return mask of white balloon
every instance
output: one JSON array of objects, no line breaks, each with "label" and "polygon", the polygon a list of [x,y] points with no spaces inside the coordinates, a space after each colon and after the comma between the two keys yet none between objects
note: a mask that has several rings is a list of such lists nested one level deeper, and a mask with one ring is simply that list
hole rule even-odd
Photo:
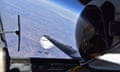
[{"label": "white balloon", "polygon": [[43,48],[46,49],[50,49],[54,47],[54,44],[49,41],[46,37],[42,36],[40,39],[40,43]]}]

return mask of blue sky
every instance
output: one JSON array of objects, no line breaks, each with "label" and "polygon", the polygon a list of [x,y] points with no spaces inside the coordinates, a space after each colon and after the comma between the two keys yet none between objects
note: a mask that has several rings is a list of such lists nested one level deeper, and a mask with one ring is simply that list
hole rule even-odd
[{"label": "blue sky", "polygon": [[83,5],[79,3],[78,0],[49,0],[49,1],[59,5],[63,7],[67,8],[77,13],[80,13],[83,6],[81,6]]}]

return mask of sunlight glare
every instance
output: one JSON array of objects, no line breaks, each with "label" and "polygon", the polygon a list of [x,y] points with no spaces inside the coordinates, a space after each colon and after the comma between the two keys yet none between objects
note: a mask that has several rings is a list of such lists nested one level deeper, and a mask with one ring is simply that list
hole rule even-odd
[{"label": "sunlight glare", "polygon": [[114,63],[119,64],[120,64],[120,54],[116,53],[108,53],[106,54],[105,54],[101,56],[97,57],[97,59],[103,60]]}]

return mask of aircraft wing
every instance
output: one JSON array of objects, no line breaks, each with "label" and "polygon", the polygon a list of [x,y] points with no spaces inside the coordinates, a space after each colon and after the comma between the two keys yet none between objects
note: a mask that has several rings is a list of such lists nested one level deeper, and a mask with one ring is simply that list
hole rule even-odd
[{"label": "aircraft wing", "polygon": [[[69,56],[73,58],[74,59],[80,59],[79,53],[70,46],[64,44],[59,42],[59,41],[56,40],[47,35],[43,35],[44,38],[46,38],[46,40],[49,40],[45,42],[50,44],[50,46],[56,45],[55,46],[65,53]],[[47,43],[46,45],[48,45]],[[41,44],[42,46],[42,43]],[[44,43],[44,45],[45,45],[45,44]],[[43,47],[44,47],[44,46],[43,45]]]}]

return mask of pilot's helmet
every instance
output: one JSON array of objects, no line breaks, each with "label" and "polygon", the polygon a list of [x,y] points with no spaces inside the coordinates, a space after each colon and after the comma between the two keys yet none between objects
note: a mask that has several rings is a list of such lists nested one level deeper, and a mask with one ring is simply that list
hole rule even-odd
[{"label": "pilot's helmet", "polygon": [[[113,14],[114,16],[114,10],[112,5],[110,4],[112,3],[106,2],[107,3],[103,4],[102,8],[98,8],[97,6],[93,5],[87,5],[83,10],[81,13],[80,18],[79,16],[78,22],[76,28],[76,43],[79,50],[81,56],[85,58],[90,58],[97,55],[104,53],[105,50],[112,44],[113,38],[112,36],[109,36],[108,31],[108,29],[110,21],[112,21],[114,17]],[[106,12],[110,11],[109,12],[109,13]],[[110,7],[112,8],[107,8]]]},{"label": "pilot's helmet", "polygon": [[[89,58],[92,56],[93,52],[95,54],[101,51],[103,47],[104,49],[105,47],[105,43],[103,38],[102,40],[102,31],[100,35],[99,30],[100,29],[96,29],[94,23],[95,22],[90,21],[86,16],[86,14],[82,14],[79,19],[76,27],[76,40],[77,46],[79,50],[81,56],[88,59]],[[90,55],[91,53],[91,56]]]}]

